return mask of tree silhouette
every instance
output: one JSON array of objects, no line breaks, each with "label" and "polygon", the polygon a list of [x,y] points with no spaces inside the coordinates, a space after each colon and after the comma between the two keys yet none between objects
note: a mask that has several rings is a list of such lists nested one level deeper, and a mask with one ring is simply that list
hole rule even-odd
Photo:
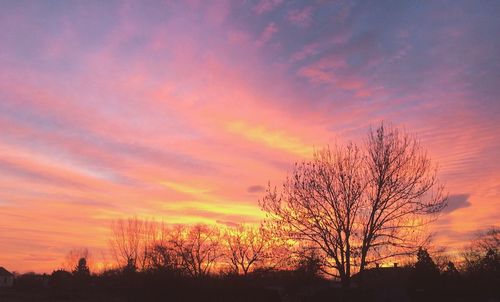
[{"label": "tree silhouette", "polygon": [[[439,185],[436,177],[437,169],[421,146],[419,140],[414,136],[392,127],[387,127],[382,124],[378,129],[370,131],[366,145],[367,153],[367,189],[366,201],[367,211],[361,211],[361,224],[363,225],[360,267],[362,271],[367,264],[401,254],[413,253],[416,247],[420,246],[418,231],[427,223],[436,218],[435,214],[441,211],[447,204],[447,196],[443,193],[444,187]],[[371,251],[376,257],[368,258]]]},{"label": "tree silhouette", "polygon": [[136,272],[137,271],[136,260],[132,258],[129,258],[126,265],[123,268],[123,272],[127,274],[131,274]]},{"label": "tree silhouette", "polygon": [[428,275],[438,275],[439,271],[436,265],[431,257],[428,252],[428,251],[422,248],[419,248],[417,254],[417,261],[414,266],[416,271],[420,271]]},{"label": "tree silhouette", "polygon": [[153,241],[156,235],[156,225],[152,222],[138,219],[136,216],[125,220],[121,219],[114,222],[111,227],[112,235],[109,241],[109,244],[117,262],[123,267],[138,269],[145,269],[147,265],[147,257]]},{"label": "tree silhouette", "polygon": [[233,270],[237,273],[241,272],[245,275],[256,265],[263,262],[266,255],[267,242],[268,242],[262,228],[242,225],[235,228],[231,228],[227,229],[223,237],[227,247],[226,257],[232,265]]},{"label": "tree silhouette", "polygon": [[81,258],[85,258],[86,262],[86,265],[90,268],[92,265],[92,260],[93,256],[89,250],[88,248],[73,248],[66,254],[65,261],[63,264],[64,268],[69,271],[73,271],[75,268],[75,266]]},{"label": "tree silhouette", "polygon": [[148,267],[152,269],[157,270],[172,272],[179,272],[181,266],[179,258],[174,249],[172,245],[168,243],[157,243],[149,250],[148,259]]},{"label": "tree silhouette", "polygon": [[440,274],[437,266],[434,262],[429,254],[426,249],[419,248],[417,254],[417,261],[414,266],[412,277],[412,286],[417,289],[427,289],[435,288],[438,283]]},{"label": "tree silhouette", "polygon": [[500,229],[493,227],[486,231],[478,233],[464,254],[465,264],[466,271],[470,274],[485,274],[498,275],[500,272],[500,256],[499,252],[500,242]]},{"label": "tree silhouette", "polygon": [[320,276],[323,260],[316,248],[312,247],[301,247],[298,252],[298,259],[295,271],[301,276],[310,279]]},{"label": "tree silhouette", "polygon": [[76,276],[90,276],[90,270],[88,266],[87,265],[87,259],[82,257],[83,258],[80,258],[77,265],[73,271],[73,274]]},{"label": "tree silhouette", "polygon": [[363,150],[353,143],[316,152],[312,160],[296,164],[294,169],[285,181],[281,190],[269,186],[265,196],[260,202],[261,207],[267,214],[268,221],[274,223],[277,235],[300,241],[306,241],[318,247],[326,256],[325,265],[333,269],[332,274],[340,278],[344,286],[348,285],[354,266],[363,271],[368,264],[382,261],[390,257],[413,253],[420,244],[421,227],[435,218],[434,214],[446,207],[446,198],[443,194],[443,187],[437,184],[436,171],[427,155],[415,137],[397,129],[381,125],[378,129],[370,131]]},{"label": "tree silhouette", "polygon": [[447,277],[455,278],[455,277],[459,276],[459,272],[455,265],[452,261],[449,261],[446,266],[445,270],[443,271],[443,275]]},{"label": "tree silhouette", "polygon": [[220,246],[220,232],[218,227],[200,224],[189,227],[178,226],[174,231],[174,234],[171,240],[172,247],[180,259],[181,267],[187,275],[198,278],[208,275],[215,264],[216,260],[223,256]]}]

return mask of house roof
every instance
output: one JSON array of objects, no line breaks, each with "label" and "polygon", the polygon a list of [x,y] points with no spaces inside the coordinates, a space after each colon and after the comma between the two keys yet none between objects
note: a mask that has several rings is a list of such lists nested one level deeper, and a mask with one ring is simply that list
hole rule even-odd
[{"label": "house roof", "polygon": [[352,276],[353,281],[362,283],[366,286],[400,286],[407,283],[411,274],[413,269],[409,267],[382,267],[378,268],[374,268],[366,270],[361,273],[356,274]]},{"label": "house roof", "polygon": [[13,274],[8,271],[3,267],[0,267],[0,276],[13,276]]}]

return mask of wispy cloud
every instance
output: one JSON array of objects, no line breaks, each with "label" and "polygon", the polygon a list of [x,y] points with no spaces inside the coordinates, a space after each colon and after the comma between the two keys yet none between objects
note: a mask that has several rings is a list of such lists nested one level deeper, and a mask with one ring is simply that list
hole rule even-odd
[{"label": "wispy cloud", "polygon": [[283,3],[283,0],[260,0],[253,8],[254,12],[260,15],[261,14],[266,13],[271,11]]},{"label": "wispy cloud", "polygon": [[302,156],[307,157],[311,156],[313,153],[313,147],[302,142],[298,138],[288,135],[282,131],[275,131],[267,129],[262,126],[253,126],[240,121],[228,123],[227,128],[230,132],[241,135],[245,138],[258,143],[261,143],[272,148],[276,148]]},{"label": "wispy cloud", "polygon": [[312,21],[312,17],[313,9],[311,6],[300,9],[293,9],[288,12],[287,17],[290,22],[295,25],[301,27],[306,27],[310,25]]},{"label": "wispy cloud", "polygon": [[264,30],[260,35],[256,43],[259,46],[261,46],[269,42],[272,38],[274,34],[278,32],[278,28],[274,22],[270,22]]}]

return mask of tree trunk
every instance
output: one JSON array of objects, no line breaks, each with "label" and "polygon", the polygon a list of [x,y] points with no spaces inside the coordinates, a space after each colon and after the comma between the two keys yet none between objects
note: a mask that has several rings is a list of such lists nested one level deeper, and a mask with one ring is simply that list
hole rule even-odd
[{"label": "tree trunk", "polygon": [[341,277],[341,284],[342,288],[344,288],[345,289],[350,287],[350,276],[345,275],[344,277]]}]

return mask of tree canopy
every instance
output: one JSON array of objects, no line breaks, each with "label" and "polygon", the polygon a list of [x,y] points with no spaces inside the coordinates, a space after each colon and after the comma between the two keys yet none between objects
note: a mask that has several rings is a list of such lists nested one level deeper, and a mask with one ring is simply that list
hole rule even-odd
[{"label": "tree canopy", "polygon": [[280,236],[284,236],[297,241],[306,241],[318,247],[322,252],[328,266],[332,269],[331,273],[347,284],[354,269],[361,271],[370,263],[383,261],[391,257],[413,253],[425,240],[422,230],[423,226],[434,218],[446,205],[446,196],[436,177],[436,168],[416,137],[402,130],[381,124],[378,128],[369,131],[366,141],[361,145],[351,143],[326,148],[315,153],[313,159],[296,164],[293,170],[279,189],[270,185],[265,196],[260,202],[261,208],[267,213],[268,221],[274,225]]}]

